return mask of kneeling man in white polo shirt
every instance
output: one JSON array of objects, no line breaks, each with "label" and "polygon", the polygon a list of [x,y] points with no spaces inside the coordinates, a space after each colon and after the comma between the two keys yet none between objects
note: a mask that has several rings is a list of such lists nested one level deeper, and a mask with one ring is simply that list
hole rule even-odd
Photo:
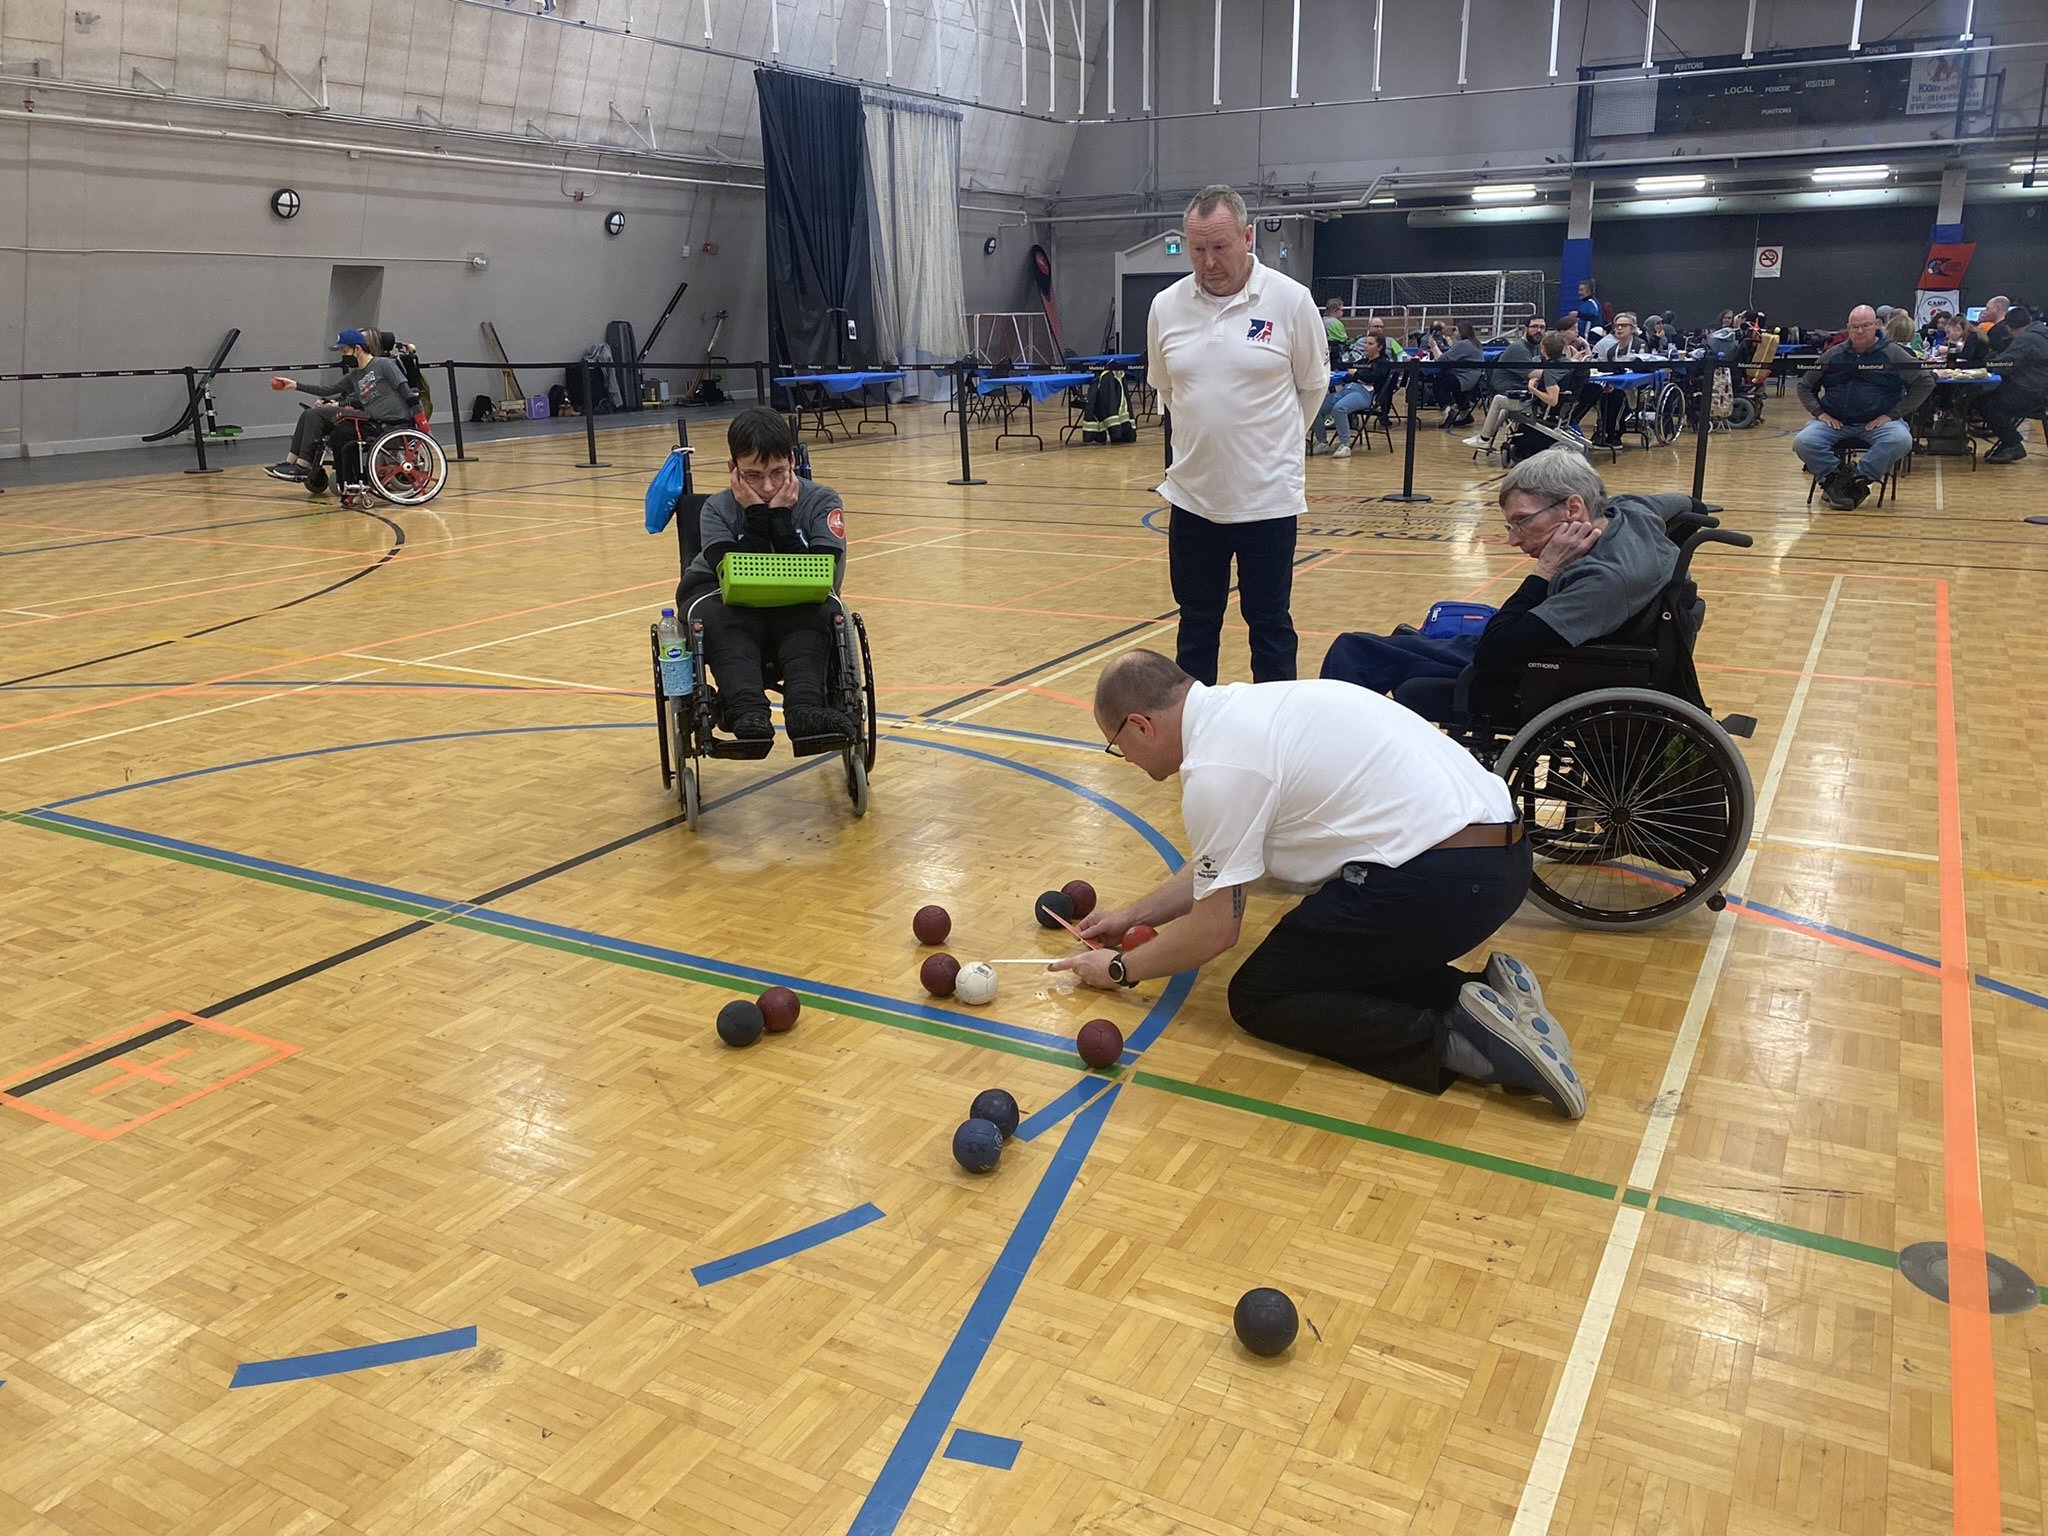
[{"label": "kneeling man in white polo shirt", "polygon": [[1134,923],[1159,927],[1158,937],[1126,956],[1102,948],[1054,964],[1104,989],[1195,969],[1239,944],[1247,884],[1263,876],[1316,889],[1281,919],[1235,973],[1228,988],[1231,1017],[1249,1033],[1423,1092],[1440,1093],[1459,1077],[1541,1095],[1569,1118],[1583,1115],[1587,1101],[1563,1029],[1545,1009],[1535,975],[1515,957],[1496,951],[1481,972],[1460,971],[1451,962],[1485,944],[1517,910],[1530,883],[1531,852],[1505,784],[1421,717],[1378,695],[1332,680],[1204,687],[1164,656],[1139,649],[1116,658],[1100,676],[1093,709],[1109,753],[1133,761],[1158,782],[1179,773],[1191,857],[1178,873],[1132,905],[1092,913],[1080,932],[1111,943]]}]

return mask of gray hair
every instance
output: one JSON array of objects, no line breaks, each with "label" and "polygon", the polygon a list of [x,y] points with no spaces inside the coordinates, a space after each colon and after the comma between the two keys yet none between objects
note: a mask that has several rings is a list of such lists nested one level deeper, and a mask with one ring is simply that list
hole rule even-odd
[{"label": "gray hair", "polygon": [[1609,495],[1599,475],[1584,454],[1573,448],[1557,446],[1533,455],[1512,467],[1498,487],[1497,502],[1505,510],[1511,496],[1521,494],[1547,504],[1561,502],[1574,495],[1580,497],[1592,518],[1604,518]]},{"label": "gray hair", "polygon": [[1250,221],[1246,205],[1240,195],[1227,184],[1211,184],[1198,191],[1188,205],[1184,215],[1184,222],[1213,213],[1219,206],[1228,208],[1239,228],[1249,227]]},{"label": "gray hair", "polygon": [[1616,314],[1614,318],[1614,324],[1618,324],[1625,320],[1632,325],[1638,324],[1637,316],[1633,312],[1623,311]]},{"label": "gray hair", "polygon": [[1194,680],[1170,658],[1149,650],[1135,649],[1114,658],[1099,675],[1094,701],[1095,714],[1102,720],[1122,719],[1132,715],[1150,715],[1169,707],[1184,695]]}]

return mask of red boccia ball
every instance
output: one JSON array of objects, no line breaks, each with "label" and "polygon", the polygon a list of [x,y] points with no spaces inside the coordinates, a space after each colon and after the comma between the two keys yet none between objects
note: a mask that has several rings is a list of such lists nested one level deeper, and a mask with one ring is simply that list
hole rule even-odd
[{"label": "red boccia ball", "polygon": [[1077,922],[1088,917],[1098,903],[1097,892],[1089,882],[1077,879],[1069,882],[1060,889],[1074,904],[1073,920]]},{"label": "red boccia ball", "polygon": [[1126,952],[1136,949],[1157,937],[1157,930],[1150,925],[1138,924],[1126,931],[1119,948]]},{"label": "red boccia ball", "polygon": [[943,907],[936,905],[927,905],[918,909],[913,918],[913,932],[919,943],[925,945],[936,945],[944,943],[950,934],[951,920],[949,913]]},{"label": "red boccia ball", "polygon": [[926,992],[933,997],[941,998],[953,996],[961,963],[950,954],[940,953],[927,957],[920,969],[920,982]]},{"label": "red boccia ball", "polygon": [[1110,1021],[1098,1018],[1085,1023],[1076,1036],[1077,1050],[1082,1060],[1092,1068],[1104,1068],[1117,1064],[1124,1047],[1124,1038],[1120,1030]]},{"label": "red boccia ball", "polygon": [[766,1032],[778,1034],[788,1032],[794,1028],[801,1008],[800,999],[794,991],[786,987],[774,986],[764,991],[757,1001],[763,1016]]}]

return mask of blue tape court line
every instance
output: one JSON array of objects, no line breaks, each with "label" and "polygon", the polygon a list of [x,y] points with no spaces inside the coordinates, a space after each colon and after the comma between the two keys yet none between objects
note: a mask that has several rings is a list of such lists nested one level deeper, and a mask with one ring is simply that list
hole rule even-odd
[{"label": "blue tape court line", "polygon": [[1021,1449],[1021,1442],[1013,1438],[994,1436],[964,1429],[956,1429],[943,1454],[946,1459],[1008,1471],[1012,1468]]},{"label": "blue tape court line", "polygon": [[1086,1104],[1109,1085],[1109,1080],[1091,1075],[1082,1077],[1065,1091],[1023,1121],[1014,1134],[1017,1139],[1027,1142],[1034,1140]]},{"label": "blue tape court line", "polygon": [[280,1383],[379,1367],[474,1348],[478,1339],[477,1327],[472,1326],[384,1343],[239,1365],[229,1385],[231,1389]]},{"label": "blue tape court line", "polygon": [[897,1528],[968,1389],[1097,1138],[1122,1085],[1117,1085],[1085,1107],[1076,1117],[976,1297],[848,1531],[848,1536],[890,1536]]},{"label": "blue tape court line", "polygon": [[701,1288],[769,1264],[819,1245],[883,1218],[884,1212],[869,1203],[732,1255],[694,1267],[690,1273]]}]

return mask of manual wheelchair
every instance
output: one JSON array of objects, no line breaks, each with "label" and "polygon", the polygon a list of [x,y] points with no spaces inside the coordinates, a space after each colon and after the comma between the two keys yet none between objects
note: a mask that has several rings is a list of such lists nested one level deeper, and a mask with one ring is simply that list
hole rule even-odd
[{"label": "manual wheelchair", "polygon": [[1727,905],[1723,887],[1747,849],[1756,804],[1751,778],[1733,737],[1753,734],[1755,719],[1735,714],[1717,722],[1702,699],[1691,653],[1706,610],[1688,570],[1693,552],[1706,543],[1751,547],[1749,535],[1721,529],[1712,516],[1687,512],[1667,525],[1681,552],[1672,577],[1658,598],[1621,630],[1603,640],[1531,661],[1497,697],[1477,697],[1471,668],[1455,681],[1417,680],[1396,690],[1394,698],[1437,721],[1507,783],[1531,843],[1535,863],[1529,896],[1537,907],[1573,925],[1623,930],[1649,927],[1676,918],[1703,902],[1716,913]]},{"label": "manual wheelchair", "polygon": [[309,494],[323,496],[331,485],[339,490],[342,507],[361,511],[373,497],[401,506],[420,506],[434,499],[446,484],[447,465],[443,450],[426,429],[424,416],[417,414],[410,424],[379,426],[362,416],[342,415],[327,438],[334,467],[331,477],[325,466],[314,469],[305,482]]},{"label": "manual wheelchair", "polygon": [[[719,708],[716,688],[704,665],[702,626],[684,622],[686,691],[670,691],[671,676],[665,677],[658,622],[649,631],[663,786],[676,788],[688,828],[698,830],[702,810],[701,762],[704,758],[759,760],[773,749],[773,741],[740,741],[713,734]],[[876,756],[877,720],[872,662],[864,621],[836,596],[830,600],[832,637],[828,652],[826,695],[828,704],[856,723],[853,737],[791,739],[792,750],[798,758],[839,752],[854,817],[864,816],[869,804],[869,774]],[[708,497],[685,490],[673,511],[682,570],[686,570],[700,548],[702,507]],[[769,691],[779,691],[783,683],[773,654],[763,656],[764,681]]]}]

